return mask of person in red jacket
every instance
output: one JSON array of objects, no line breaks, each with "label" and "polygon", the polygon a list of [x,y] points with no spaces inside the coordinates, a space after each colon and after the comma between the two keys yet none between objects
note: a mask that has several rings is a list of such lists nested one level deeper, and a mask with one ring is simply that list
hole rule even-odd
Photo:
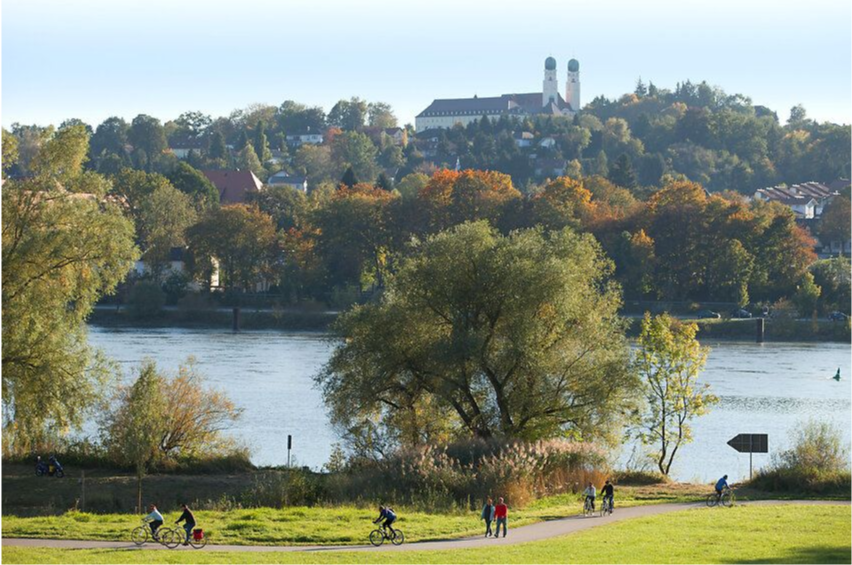
[{"label": "person in red jacket", "polygon": [[503,525],[503,537],[506,538],[507,528],[507,521],[508,509],[502,497],[500,497],[496,506],[494,515],[496,520],[496,527],[494,534],[495,539],[499,537],[500,526]]}]

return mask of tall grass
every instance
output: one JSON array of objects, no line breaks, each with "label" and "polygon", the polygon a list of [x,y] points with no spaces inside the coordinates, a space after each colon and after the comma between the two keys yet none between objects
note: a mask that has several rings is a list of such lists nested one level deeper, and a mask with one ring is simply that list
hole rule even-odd
[{"label": "tall grass", "polygon": [[404,449],[378,462],[354,461],[341,473],[329,478],[329,494],[336,500],[357,501],[361,499],[377,500],[444,510],[476,508],[484,498],[501,496],[520,507],[541,496],[581,491],[588,481],[600,485],[605,464],[605,453],[592,445],[561,440],[551,440],[526,443],[518,441],[509,442],[470,440],[443,446],[426,446]]}]

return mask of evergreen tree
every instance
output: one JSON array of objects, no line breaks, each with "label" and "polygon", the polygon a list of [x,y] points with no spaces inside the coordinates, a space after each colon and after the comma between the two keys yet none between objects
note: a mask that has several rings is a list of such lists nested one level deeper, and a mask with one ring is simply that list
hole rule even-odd
[{"label": "evergreen tree", "polygon": [[265,128],[262,121],[258,121],[254,133],[254,141],[253,143],[255,152],[261,162],[265,163],[270,160],[272,156],[271,153],[265,132]]},{"label": "evergreen tree", "polygon": [[618,158],[613,166],[610,170],[609,179],[615,185],[625,188],[635,188],[637,182],[630,157],[626,153],[622,153]]},{"label": "evergreen tree", "polygon": [[376,181],[376,187],[386,191],[393,191],[393,184],[384,172],[381,172]]},{"label": "evergreen tree", "polygon": [[359,182],[351,165],[346,170],[340,182],[344,185],[350,188]]},{"label": "evergreen tree", "polygon": [[648,94],[648,90],[646,86],[640,77],[637,82],[634,92],[638,97],[643,97]]},{"label": "evergreen tree", "polygon": [[[236,147],[238,151],[242,151],[242,149],[249,145],[249,140],[245,130],[242,130],[239,135],[237,140]],[[256,151],[255,154],[256,156]]]},{"label": "evergreen tree", "polygon": [[608,177],[609,173],[609,169],[607,155],[602,149],[597,155],[594,161],[592,168],[592,173],[601,176]]},{"label": "evergreen tree", "polygon": [[226,159],[228,152],[223,134],[217,130],[211,136],[208,148],[208,157],[211,159]]}]

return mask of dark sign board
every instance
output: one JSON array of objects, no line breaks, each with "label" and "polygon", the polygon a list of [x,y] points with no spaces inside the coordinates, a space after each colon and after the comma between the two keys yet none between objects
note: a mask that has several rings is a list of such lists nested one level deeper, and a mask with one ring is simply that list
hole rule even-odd
[{"label": "dark sign board", "polygon": [[727,442],[729,446],[742,453],[768,453],[768,434],[740,434]]}]

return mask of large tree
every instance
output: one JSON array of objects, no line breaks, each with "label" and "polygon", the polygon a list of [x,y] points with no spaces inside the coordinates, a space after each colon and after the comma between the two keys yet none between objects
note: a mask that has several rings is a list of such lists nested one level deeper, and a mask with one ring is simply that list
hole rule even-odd
[{"label": "large tree", "polygon": [[101,392],[103,379],[109,374],[109,367],[89,346],[86,339],[85,320],[100,297],[111,292],[127,273],[138,254],[133,241],[133,225],[106,196],[108,183],[96,174],[82,171],[82,159],[87,149],[87,136],[82,126],[74,126],[58,132],[43,145],[33,160],[33,176],[23,180],[5,180],[2,193],[2,313],[3,325],[2,372],[3,424],[10,451],[24,452],[34,448],[50,433],[60,432],[81,424],[84,414]]},{"label": "large tree", "polygon": [[411,444],[431,440],[427,433],[436,418],[444,420],[461,436],[534,439],[565,436],[596,440],[613,430],[634,381],[627,370],[628,352],[617,310],[620,304],[618,288],[607,281],[612,267],[592,238],[565,230],[545,235],[539,230],[518,231],[504,238],[485,222],[466,223],[414,245],[380,302],[355,308],[341,317],[336,327],[343,340],[318,379],[334,423],[359,446],[366,447],[394,442]]},{"label": "large tree", "polygon": [[234,205],[209,210],[199,222],[187,230],[187,239],[195,260],[195,274],[209,277],[212,271],[213,260],[218,261],[221,284],[228,289],[253,290],[256,284],[269,275],[271,263],[276,258],[276,232],[275,225],[271,217],[253,206],[241,205]]}]

